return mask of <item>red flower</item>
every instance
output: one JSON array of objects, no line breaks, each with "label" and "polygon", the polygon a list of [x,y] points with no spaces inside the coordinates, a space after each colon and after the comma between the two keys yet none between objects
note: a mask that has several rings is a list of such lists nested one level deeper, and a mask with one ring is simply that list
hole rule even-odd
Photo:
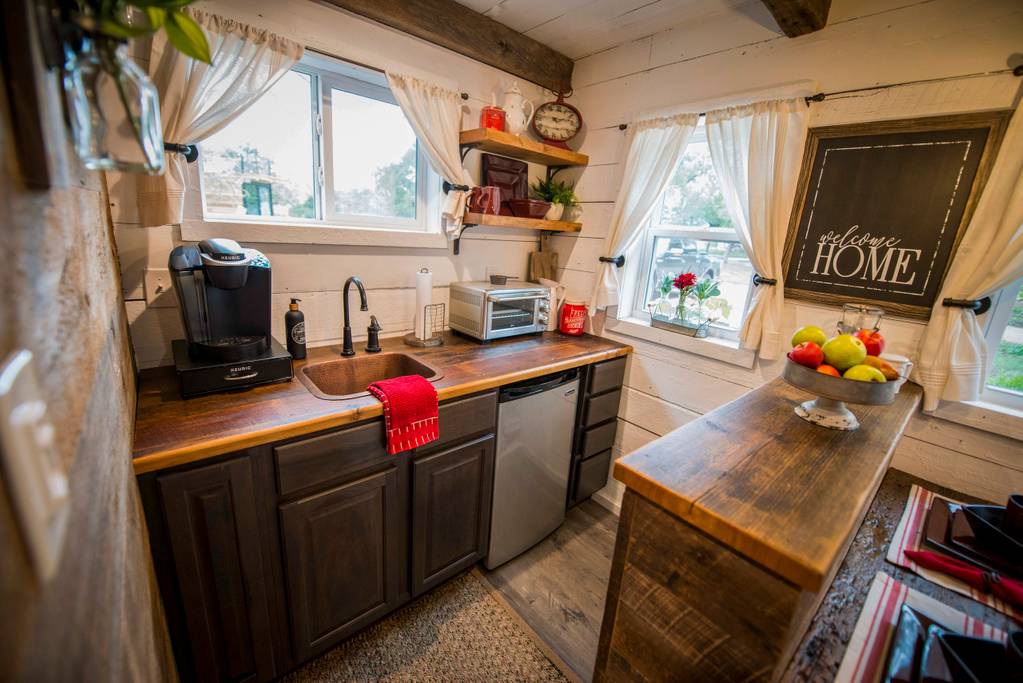
[{"label": "red flower", "polygon": [[697,279],[694,273],[688,272],[690,273],[683,273],[677,276],[673,282],[674,287],[680,290],[683,290],[695,286]]}]

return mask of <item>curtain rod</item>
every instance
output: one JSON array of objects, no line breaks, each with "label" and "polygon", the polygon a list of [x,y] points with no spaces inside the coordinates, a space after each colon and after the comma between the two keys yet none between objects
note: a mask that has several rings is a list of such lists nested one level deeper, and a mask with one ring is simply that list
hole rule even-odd
[{"label": "curtain rod", "polygon": [[[365,64],[349,58],[342,57],[314,48],[306,46],[305,49],[318,55],[332,59],[345,62],[372,71],[386,75],[386,70],[380,68],[372,65]],[[469,92],[459,92],[460,98],[464,101],[470,98]]]},{"label": "curtain rod", "polygon": [[[827,98],[839,95],[845,95],[868,91],[882,90],[909,85],[958,80],[962,79],[1011,73],[1017,77],[1023,76],[1023,63],[1012,68],[983,72],[978,72],[956,76],[925,79],[866,87],[828,92],[821,92],[804,98],[807,106],[815,102],[822,102]],[[614,126],[623,131],[628,128],[628,123],[622,123]],[[707,112],[700,112],[698,116],[705,116]]]}]

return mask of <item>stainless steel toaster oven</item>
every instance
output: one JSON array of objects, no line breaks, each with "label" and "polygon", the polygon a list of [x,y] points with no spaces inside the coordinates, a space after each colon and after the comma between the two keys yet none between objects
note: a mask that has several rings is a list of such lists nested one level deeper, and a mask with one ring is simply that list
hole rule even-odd
[{"label": "stainless steel toaster oven", "polygon": [[488,282],[472,282],[454,283],[450,285],[449,322],[451,329],[484,341],[525,334],[542,332],[546,330],[550,313],[550,289],[530,283],[513,281],[503,285],[495,285]]}]

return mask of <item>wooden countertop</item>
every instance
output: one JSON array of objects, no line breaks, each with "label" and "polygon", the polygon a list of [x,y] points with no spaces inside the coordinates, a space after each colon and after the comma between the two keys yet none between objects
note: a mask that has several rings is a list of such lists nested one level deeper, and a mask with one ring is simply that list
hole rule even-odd
[{"label": "wooden countertop", "polygon": [[[382,403],[369,396],[343,401],[323,400],[314,396],[296,377],[304,365],[340,358],[338,346],[311,348],[306,359],[294,363],[296,378],[289,382],[183,400],[172,367],[147,370],[140,374],[133,452],[134,472],[140,474],[159,470],[270,442],[298,436],[382,415]],[[383,351],[403,352],[421,359],[444,374],[435,384],[440,401],[555,372],[629,354],[630,346],[590,335],[575,337],[549,332],[537,337],[521,337],[481,344],[447,333],[443,346],[427,349],[407,347],[397,338],[382,340]]]},{"label": "wooden countertop", "polygon": [[850,406],[862,425],[853,432],[834,431],[813,425],[794,415],[793,406],[812,397],[779,378],[643,447],[616,463],[613,475],[631,489],[724,544],[803,588],[815,591],[825,586],[840,562],[887,469],[896,444],[921,397],[920,387],[906,383],[891,406]]}]

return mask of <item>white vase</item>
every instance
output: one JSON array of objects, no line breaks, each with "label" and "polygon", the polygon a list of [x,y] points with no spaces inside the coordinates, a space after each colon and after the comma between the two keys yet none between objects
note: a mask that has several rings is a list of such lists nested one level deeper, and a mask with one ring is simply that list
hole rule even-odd
[{"label": "white vase", "polygon": [[561,219],[565,209],[564,204],[552,203],[550,207],[544,216],[545,220],[556,221]]}]

